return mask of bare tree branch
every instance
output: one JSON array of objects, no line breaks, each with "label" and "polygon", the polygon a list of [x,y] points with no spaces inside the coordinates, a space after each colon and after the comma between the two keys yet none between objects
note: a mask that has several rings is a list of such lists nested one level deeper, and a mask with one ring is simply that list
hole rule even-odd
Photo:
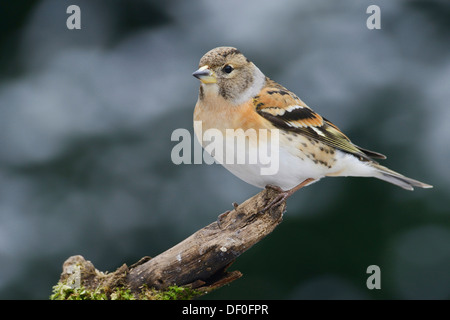
[{"label": "bare tree branch", "polygon": [[220,215],[216,221],[201,229],[173,247],[153,258],[145,257],[130,267],[123,265],[114,272],[106,274],[97,270],[91,263],[80,256],[70,257],[64,264],[60,282],[72,285],[77,283],[85,288],[105,292],[108,297],[118,287],[129,289],[137,298],[144,288],[153,288],[159,290],[165,290],[171,286],[185,286],[196,289],[200,292],[208,292],[238,279],[242,274],[238,271],[227,272],[227,269],[240,255],[273,231],[277,225],[281,223],[283,213],[285,209],[285,203],[261,213],[261,210],[277,196],[277,192],[269,188],[262,191],[240,205],[235,205],[234,209]]}]

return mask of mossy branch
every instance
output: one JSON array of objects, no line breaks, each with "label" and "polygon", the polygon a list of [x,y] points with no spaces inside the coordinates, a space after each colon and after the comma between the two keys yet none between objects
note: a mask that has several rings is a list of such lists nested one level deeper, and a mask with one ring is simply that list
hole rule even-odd
[{"label": "mossy branch", "polygon": [[227,271],[228,268],[240,255],[273,231],[281,222],[285,206],[285,202],[262,213],[261,210],[277,196],[277,192],[269,187],[233,209],[220,215],[216,221],[201,229],[173,247],[153,258],[145,257],[129,267],[124,264],[112,273],[105,273],[97,270],[91,262],[86,260],[81,256],[73,256],[65,261],[59,283],[54,288],[52,299],[191,299],[197,296],[202,295],[240,278],[242,274],[238,271]]}]

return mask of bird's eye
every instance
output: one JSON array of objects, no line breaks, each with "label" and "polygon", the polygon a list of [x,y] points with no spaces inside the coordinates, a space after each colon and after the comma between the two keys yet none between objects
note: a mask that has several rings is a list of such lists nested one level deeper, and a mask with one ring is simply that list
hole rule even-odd
[{"label": "bird's eye", "polygon": [[232,66],[230,65],[225,65],[222,70],[226,73],[228,73],[228,74],[232,72],[234,70]]}]

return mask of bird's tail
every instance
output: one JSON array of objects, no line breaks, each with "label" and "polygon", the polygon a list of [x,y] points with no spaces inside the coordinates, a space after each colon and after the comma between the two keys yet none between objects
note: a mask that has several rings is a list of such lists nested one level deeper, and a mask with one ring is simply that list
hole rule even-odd
[{"label": "bird's tail", "polygon": [[414,187],[427,188],[432,188],[433,186],[407,177],[401,174],[387,168],[378,164],[371,164],[376,170],[375,177],[388,182],[394,184],[407,190],[414,190]]}]

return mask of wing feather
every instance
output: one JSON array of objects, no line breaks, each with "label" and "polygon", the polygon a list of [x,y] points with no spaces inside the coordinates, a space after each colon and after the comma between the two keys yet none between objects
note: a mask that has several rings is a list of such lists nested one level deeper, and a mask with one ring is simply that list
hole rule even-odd
[{"label": "wing feather", "polygon": [[294,94],[283,87],[279,86],[274,88],[265,88],[261,94],[255,97],[253,101],[255,107],[258,114],[268,120],[276,127],[280,129],[297,133],[319,141],[331,147],[333,147],[354,155],[358,157],[362,160],[373,161],[371,158],[385,159],[386,157],[379,153],[361,148],[353,144],[347,136],[341,132],[339,128],[332,123],[315,112],[310,108]]}]

